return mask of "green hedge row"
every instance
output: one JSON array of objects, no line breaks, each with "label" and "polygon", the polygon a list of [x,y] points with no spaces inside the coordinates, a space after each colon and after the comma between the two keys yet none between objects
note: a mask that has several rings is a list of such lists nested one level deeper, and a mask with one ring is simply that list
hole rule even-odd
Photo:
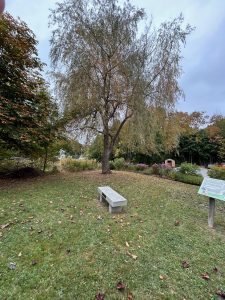
[{"label": "green hedge row", "polygon": [[203,177],[199,175],[189,175],[183,174],[179,172],[172,172],[169,174],[169,178],[173,179],[173,180],[189,184],[196,185],[200,186],[203,180]]}]

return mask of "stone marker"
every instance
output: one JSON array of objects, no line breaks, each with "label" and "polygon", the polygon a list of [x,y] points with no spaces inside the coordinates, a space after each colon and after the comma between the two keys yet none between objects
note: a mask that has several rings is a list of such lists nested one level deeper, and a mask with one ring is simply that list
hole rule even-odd
[{"label": "stone marker", "polygon": [[175,168],[176,164],[175,165],[175,160],[171,159],[167,159],[166,161],[165,159],[165,165],[167,165],[173,168]]}]

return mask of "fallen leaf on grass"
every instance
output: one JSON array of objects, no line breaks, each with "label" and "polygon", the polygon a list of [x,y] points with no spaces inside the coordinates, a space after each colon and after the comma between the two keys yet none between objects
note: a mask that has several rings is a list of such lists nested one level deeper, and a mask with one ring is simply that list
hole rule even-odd
[{"label": "fallen leaf on grass", "polygon": [[37,263],[36,259],[35,261],[34,259],[31,264],[33,265],[31,266],[35,266]]},{"label": "fallen leaf on grass", "polygon": [[202,274],[201,273],[201,277],[206,280],[207,280],[211,279],[209,278],[209,274],[207,272]]},{"label": "fallen leaf on grass", "polygon": [[129,300],[132,300],[133,298],[133,294],[130,292],[129,291],[127,296]]},{"label": "fallen leaf on grass", "polygon": [[21,257],[22,255],[21,251],[18,255],[18,257]]},{"label": "fallen leaf on grass", "polygon": [[16,268],[16,263],[10,262],[8,266],[10,270],[15,270]]},{"label": "fallen leaf on grass", "polygon": [[132,257],[134,260],[137,260],[138,257],[137,256],[133,254],[128,251],[127,252],[128,256]]},{"label": "fallen leaf on grass", "polygon": [[99,300],[104,300],[105,295],[103,293],[99,293],[96,295],[96,299]]},{"label": "fallen leaf on grass", "polygon": [[180,225],[180,221],[178,220],[176,220],[174,224],[175,226],[179,226]]},{"label": "fallen leaf on grass", "polygon": [[220,296],[220,297],[225,299],[225,292],[220,290],[217,290],[216,293],[216,295]]},{"label": "fallen leaf on grass", "polygon": [[189,262],[185,260],[186,261],[182,261],[182,267],[185,268],[189,268],[190,266]]},{"label": "fallen leaf on grass", "polygon": [[158,277],[162,280],[166,279],[167,278],[163,275],[161,275]]},{"label": "fallen leaf on grass", "polygon": [[125,289],[125,287],[124,283],[123,283],[120,281],[118,282],[116,288],[117,286],[117,289],[121,291]]},{"label": "fallen leaf on grass", "polygon": [[219,271],[217,267],[216,266],[213,270],[213,272],[218,273]]},{"label": "fallen leaf on grass", "polygon": [[129,247],[129,243],[127,242],[126,241],[126,246]]},{"label": "fallen leaf on grass", "polygon": [[1,225],[1,229],[4,229],[10,226],[10,223],[5,224]]}]

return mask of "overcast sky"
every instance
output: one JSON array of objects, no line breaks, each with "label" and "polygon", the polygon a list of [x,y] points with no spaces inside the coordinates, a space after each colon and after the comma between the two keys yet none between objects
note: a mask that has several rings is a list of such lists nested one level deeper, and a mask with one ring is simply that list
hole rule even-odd
[{"label": "overcast sky", "polygon": [[[184,73],[180,79],[180,84],[184,91],[185,95],[185,101],[181,100],[177,107],[178,110],[190,112],[195,111],[205,111],[208,115],[217,114],[225,114],[225,0],[130,0],[131,3],[140,8],[144,8],[148,16],[152,15],[155,27],[165,20],[170,20],[176,17],[182,12],[186,22],[195,27],[195,31],[188,37],[186,46],[182,53],[183,57],[182,65]],[[55,7],[56,0],[6,0],[6,10],[15,17],[19,17],[28,24],[35,34],[39,42],[38,50],[41,60],[49,65],[49,39],[52,31],[48,28],[48,21],[49,9]]]}]

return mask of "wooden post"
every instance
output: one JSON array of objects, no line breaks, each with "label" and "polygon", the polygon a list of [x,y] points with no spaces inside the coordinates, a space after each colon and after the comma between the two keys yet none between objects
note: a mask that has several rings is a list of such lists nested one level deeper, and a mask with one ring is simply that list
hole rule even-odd
[{"label": "wooden post", "polygon": [[214,227],[214,223],[215,209],[215,199],[210,197],[209,200],[209,206],[208,221],[208,225],[211,229],[212,228]]}]

